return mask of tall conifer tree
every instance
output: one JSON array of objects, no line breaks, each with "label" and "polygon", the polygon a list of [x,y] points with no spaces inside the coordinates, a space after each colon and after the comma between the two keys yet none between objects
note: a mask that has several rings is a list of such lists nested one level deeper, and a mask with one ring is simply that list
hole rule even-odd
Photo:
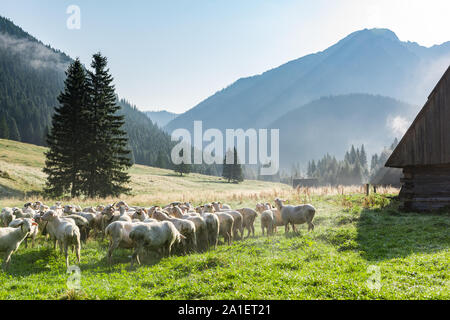
[{"label": "tall conifer tree", "polygon": [[97,197],[117,196],[130,190],[126,185],[130,180],[127,170],[131,165],[130,156],[130,152],[127,148],[127,135],[123,128],[125,121],[123,116],[118,114],[120,107],[116,102],[117,100],[113,83],[113,78],[110,74],[107,68],[107,58],[98,53],[93,56],[93,60],[91,66],[93,71],[88,73],[89,93],[88,133],[89,139],[85,142],[88,156],[83,162],[84,188],[90,198]]},{"label": "tall conifer tree", "polygon": [[62,196],[68,191],[72,197],[79,196],[82,192],[82,178],[80,174],[81,170],[81,158],[83,154],[82,147],[86,141],[86,134],[84,116],[88,98],[86,92],[86,73],[80,61],[77,58],[68,68],[66,73],[65,88],[58,98],[60,106],[56,108],[53,117],[51,130],[47,137],[47,142],[49,149],[46,155],[45,167],[43,170],[48,176],[46,184],[45,191],[49,196],[56,197]]}]

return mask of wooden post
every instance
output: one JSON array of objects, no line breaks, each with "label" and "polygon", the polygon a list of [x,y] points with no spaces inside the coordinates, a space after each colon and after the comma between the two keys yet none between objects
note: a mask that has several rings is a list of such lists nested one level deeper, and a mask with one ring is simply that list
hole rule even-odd
[{"label": "wooden post", "polygon": [[377,186],[375,185],[373,187],[375,195],[377,192]]},{"label": "wooden post", "polygon": [[369,196],[370,192],[370,184],[366,184],[366,196]]}]

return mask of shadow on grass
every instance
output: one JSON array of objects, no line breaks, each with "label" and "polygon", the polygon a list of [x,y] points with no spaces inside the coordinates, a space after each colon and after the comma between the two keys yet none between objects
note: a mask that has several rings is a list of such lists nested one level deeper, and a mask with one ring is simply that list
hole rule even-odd
[{"label": "shadow on grass", "polygon": [[392,201],[392,203],[383,209],[364,209],[361,213],[360,217],[357,223],[357,235],[356,240],[364,258],[370,261],[376,261],[395,258],[402,258],[417,253],[431,253],[446,249],[450,247],[450,235],[449,231],[450,223],[450,212],[434,213],[407,213],[398,211],[398,201]]},{"label": "shadow on grass", "polygon": [[24,199],[28,197],[37,197],[42,195],[42,191],[33,190],[26,192],[8,187],[4,185],[0,185],[0,200],[3,198],[7,199],[8,198],[15,198]]}]

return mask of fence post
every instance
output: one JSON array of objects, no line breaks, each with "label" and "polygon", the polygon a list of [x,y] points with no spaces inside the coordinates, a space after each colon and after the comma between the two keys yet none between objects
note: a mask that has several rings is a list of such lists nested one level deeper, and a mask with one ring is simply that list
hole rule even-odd
[{"label": "fence post", "polygon": [[370,184],[366,184],[366,196],[369,196],[370,192]]},{"label": "fence post", "polygon": [[377,192],[377,186],[375,185],[373,187],[375,195]]}]

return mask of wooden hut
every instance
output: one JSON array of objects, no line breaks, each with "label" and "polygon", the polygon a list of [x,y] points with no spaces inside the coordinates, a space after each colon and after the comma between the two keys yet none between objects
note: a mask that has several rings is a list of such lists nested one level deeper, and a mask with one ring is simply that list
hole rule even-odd
[{"label": "wooden hut", "polygon": [[428,100],[386,163],[386,167],[403,168],[402,188],[399,197],[403,202],[405,210],[416,211],[430,211],[450,206],[450,66],[429,96]]}]

